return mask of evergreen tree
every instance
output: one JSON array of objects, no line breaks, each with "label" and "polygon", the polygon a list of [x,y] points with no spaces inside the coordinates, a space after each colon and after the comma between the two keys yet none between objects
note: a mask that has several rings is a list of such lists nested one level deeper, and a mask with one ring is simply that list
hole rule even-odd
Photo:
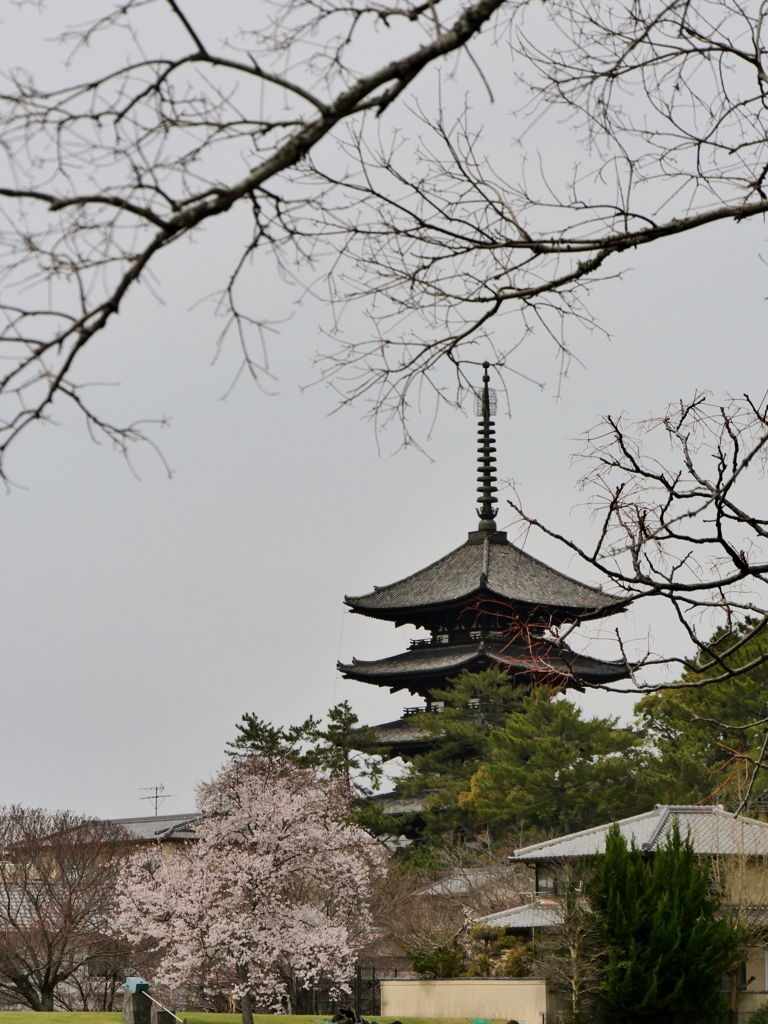
[{"label": "evergreen tree", "polygon": [[360,725],[358,717],[352,710],[348,702],[344,701],[331,708],[327,716],[328,722],[325,728],[317,728],[304,755],[304,762],[307,766],[316,768],[329,777],[342,779],[348,791],[355,797],[364,797],[379,789],[383,775],[381,749],[377,746],[375,731],[370,727]]},{"label": "evergreen tree", "polygon": [[589,889],[589,903],[599,919],[607,952],[601,992],[606,1021],[630,1024],[719,1024],[727,1007],[721,988],[721,977],[737,960],[746,935],[740,927],[717,915],[720,903],[710,888],[707,863],[696,860],[690,837],[682,838],[676,821],[665,843],[650,857],[627,843],[616,823],[607,834],[605,855],[598,859]]},{"label": "evergreen tree", "polygon": [[519,708],[526,691],[498,666],[493,666],[479,673],[463,672],[451,682],[446,690],[433,692],[433,698],[445,702],[442,714],[424,713],[410,719],[413,725],[430,733],[432,740],[430,750],[414,758],[405,777],[398,782],[397,789],[407,794],[431,791],[424,813],[429,834],[440,835],[452,830],[474,829],[473,817],[461,804],[459,795],[469,789],[472,778],[488,755],[490,734],[504,725],[508,715]]},{"label": "evergreen tree", "polygon": [[300,725],[287,727],[274,726],[253,713],[245,713],[235,727],[238,734],[235,740],[227,743],[226,751],[229,756],[255,756],[282,757],[299,763],[306,745],[315,739],[321,721],[311,716]]},{"label": "evergreen tree", "polygon": [[235,740],[227,744],[227,753],[232,756],[266,755],[286,758],[301,767],[318,769],[325,777],[341,779],[352,796],[358,798],[366,796],[379,788],[383,772],[381,755],[376,743],[375,731],[368,726],[360,726],[358,718],[346,700],[330,708],[327,717],[327,725],[323,728],[322,721],[311,716],[300,725],[286,728],[271,725],[253,713],[245,713],[236,727],[238,734]]},{"label": "evergreen tree", "polygon": [[488,738],[486,757],[459,800],[477,824],[486,824],[497,830],[521,823],[568,833],[644,809],[653,801],[640,786],[642,761],[639,736],[618,728],[616,718],[584,718],[578,706],[560,696],[553,700],[546,689],[538,689],[523,698],[518,710],[507,716],[504,728],[495,730]]},{"label": "evergreen tree", "polygon": [[[699,687],[666,690],[644,696],[636,705],[637,720],[655,754],[648,762],[647,783],[659,803],[679,804],[716,800],[734,811],[742,799],[750,772],[749,758],[758,759],[765,728],[751,727],[751,723],[768,718],[768,662],[725,681]],[[733,669],[745,666],[768,651],[768,629],[746,639],[755,623],[748,622],[733,631],[715,633],[711,641],[715,652],[723,653],[743,638],[741,649],[727,657],[726,664]],[[722,673],[722,667],[716,666],[704,673],[686,672],[680,681],[694,683]],[[768,768],[758,772],[752,795],[757,796],[768,787]]]}]

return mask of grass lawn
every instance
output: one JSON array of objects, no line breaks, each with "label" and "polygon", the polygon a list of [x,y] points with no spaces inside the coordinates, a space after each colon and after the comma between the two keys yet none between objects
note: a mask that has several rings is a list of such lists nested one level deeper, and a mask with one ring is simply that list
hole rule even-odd
[{"label": "grass lawn", "polygon": [[[0,1012],[0,1024],[119,1024],[121,1017],[120,1012],[93,1012],[89,1013],[73,1012],[36,1013],[31,1011]],[[325,1024],[330,1019],[321,1015],[254,1015],[254,1024]],[[189,1024],[240,1024],[241,1018],[239,1014],[212,1013],[198,1013],[190,1012],[182,1015]],[[397,1019],[404,1024],[427,1024],[431,1021],[439,1020],[441,1024],[476,1024],[471,1018],[373,1017],[367,1019],[382,1024],[391,1024]],[[482,1024],[495,1024],[491,1021],[483,1021]]]}]

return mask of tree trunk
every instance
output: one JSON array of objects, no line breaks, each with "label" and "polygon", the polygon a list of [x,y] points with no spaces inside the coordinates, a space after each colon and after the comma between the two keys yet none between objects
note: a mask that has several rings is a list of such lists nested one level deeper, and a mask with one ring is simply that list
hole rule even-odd
[{"label": "tree trunk", "polygon": [[736,968],[728,972],[728,976],[731,984],[730,1001],[730,1015],[732,1024],[738,1024],[739,1018],[739,1006],[741,990],[741,964]]},{"label": "tree trunk", "polygon": [[53,1012],[54,1008],[54,988],[51,986],[46,986],[40,990],[40,1007],[43,1012]]},{"label": "tree trunk", "polygon": [[116,983],[117,977],[114,973],[110,975],[109,984],[108,997],[105,1003],[104,1009],[110,1012],[113,1012],[116,990]]},{"label": "tree trunk", "polygon": [[580,962],[579,949],[577,944],[571,942],[570,946],[571,968],[571,989],[572,1013],[574,1021],[578,1022],[580,1018],[580,989],[581,985],[580,972]]},{"label": "tree trunk", "polygon": [[253,1024],[253,1016],[251,994],[248,991],[241,996],[241,1012],[242,1024]]},{"label": "tree trunk", "polygon": [[[253,1024],[253,1018],[252,1001],[250,992],[246,990],[241,996],[241,1010],[242,1024]],[[238,966],[237,971],[238,980],[243,984],[248,981],[248,976],[247,969],[243,966]]]},{"label": "tree trunk", "polygon": [[561,807],[563,822],[563,830],[566,835],[571,833],[570,811],[565,793],[563,791],[561,798]]}]

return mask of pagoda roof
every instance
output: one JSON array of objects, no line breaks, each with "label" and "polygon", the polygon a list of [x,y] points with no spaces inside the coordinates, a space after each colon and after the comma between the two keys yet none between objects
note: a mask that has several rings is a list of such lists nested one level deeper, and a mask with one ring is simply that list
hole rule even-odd
[{"label": "pagoda roof", "polygon": [[418,813],[422,810],[427,799],[434,791],[424,791],[411,795],[406,795],[395,791],[379,794],[374,794],[366,798],[366,802],[380,807],[386,813],[393,816],[402,816],[407,814]]},{"label": "pagoda roof", "polygon": [[354,612],[376,618],[405,622],[411,621],[414,614],[464,604],[474,599],[492,598],[528,609],[545,609],[581,619],[604,616],[621,610],[626,603],[624,598],[607,594],[599,588],[584,584],[552,568],[509,542],[503,532],[480,531],[470,534],[466,542],[446,555],[410,576],[361,596],[347,596],[344,601]]},{"label": "pagoda roof", "polygon": [[585,685],[603,684],[627,678],[631,672],[624,662],[603,661],[573,651],[566,646],[543,641],[529,642],[511,642],[503,637],[482,639],[472,643],[422,643],[401,654],[375,661],[363,661],[353,658],[351,664],[337,664],[345,678],[401,689],[415,686],[418,691],[431,683],[458,675],[462,670],[479,671],[493,663],[512,671],[537,676],[541,682],[551,681],[553,685],[569,685],[573,688],[581,688]]},{"label": "pagoda roof", "polygon": [[414,725],[409,716],[390,722],[377,724],[371,727],[378,745],[415,753],[422,752],[428,748],[432,739],[432,734],[424,728]]}]

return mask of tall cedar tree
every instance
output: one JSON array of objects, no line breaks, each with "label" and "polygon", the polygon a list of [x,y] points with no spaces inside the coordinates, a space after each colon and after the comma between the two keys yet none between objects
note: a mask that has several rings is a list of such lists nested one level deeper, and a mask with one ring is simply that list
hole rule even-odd
[{"label": "tall cedar tree", "polygon": [[737,962],[745,938],[744,929],[718,916],[719,903],[710,886],[708,865],[695,857],[689,835],[682,838],[676,821],[664,845],[651,857],[628,845],[616,823],[607,834],[605,855],[598,859],[589,890],[590,904],[601,924],[607,952],[601,995],[606,1021],[624,1024],[720,1024],[727,1007],[721,988],[721,976]]},{"label": "tall cedar tree", "polygon": [[460,802],[477,824],[490,826],[495,832],[519,824],[568,832],[589,827],[614,817],[624,816],[646,808],[650,799],[639,784],[643,759],[639,749],[640,737],[617,727],[617,718],[583,718],[581,710],[565,698],[552,699],[547,690],[537,689],[523,699],[519,710],[507,717],[504,728],[495,730],[489,737],[486,758],[473,777],[468,791],[460,795]]},{"label": "tall cedar tree", "polygon": [[[644,696],[636,705],[637,718],[657,756],[649,760],[647,782],[657,801],[673,804],[693,803],[713,798],[734,811],[743,797],[751,769],[749,758],[758,759],[765,729],[749,725],[768,718],[768,664],[764,663],[740,676],[707,686],[665,691]],[[715,633],[710,642],[715,652],[731,647],[742,637],[745,641],[737,653],[726,660],[731,668],[744,666],[768,650],[768,629],[748,639],[746,635],[755,624],[748,622],[739,630]],[[761,769],[755,781],[752,795],[757,798],[768,786],[768,770]],[[721,672],[714,666],[708,673],[686,672],[681,681],[691,683]]]}]

